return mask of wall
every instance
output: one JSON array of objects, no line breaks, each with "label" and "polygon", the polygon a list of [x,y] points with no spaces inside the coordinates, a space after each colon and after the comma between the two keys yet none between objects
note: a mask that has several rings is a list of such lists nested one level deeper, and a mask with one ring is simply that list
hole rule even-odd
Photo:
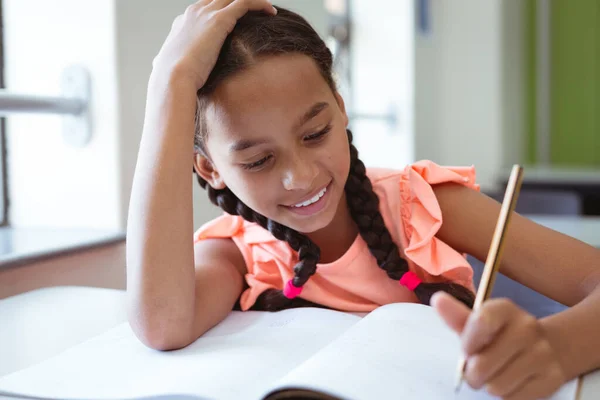
[{"label": "wall", "polygon": [[[352,20],[350,69],[352,85],[350,101],[347,106],[351,115],[351,128],[354,134],[356,146],[364,163],[370,167],[402,168],[414,159],[413,139],[414,125],[413,116],[414,112],[413,63],[414,45],[413,2],[407,1],[391,2],[387,0],[372,0],[368,2],[354,1],[350,10]],[[383,120],[370,117],[393,114],[396,118],[396,125],[391,124]]]},{"label": "wall", "polygon": [[494,187],[497,174],[512,163],[523,159],[524,126],[523,117],[524,36],[521,22],[523,17],[523,3],[498,0],[483,1],[473,0],[430,0],[430,31],[423,33],[418,30],[415,39],[415,159],[428,158],[441,164],[452,165],[475,165],[478,172],[478,180],[484,189]]},{"label": "wall", "polygon": [[501,111],[502,121],[502,129],[501,133],[503,149],[501,165],[507,167],[516,163],[525,163],[527,142],[526,134],[527,128],[526,116],[527,112],[526,98],[527,90],[526,86],[527,78],[527,29],[526,6],[523,2],[505,1],[500,4],[502,21],[501,40],[502,63],[501,88],[502,107]]},{"label": "wall", "polygon": [[[119,167],[122,178],[120,182],[120,214],[124,216],[122,222],[125,226],[131,188],[143,126],[148,78],[151,72],[152,61],[158,52],[170,30],[173,19],[184,11],[187,6],[194,2],[190,0],[136,0],[120,1],[116,0],[116,37],[120,39],[116,42],[119,96],[119,102],[121,106],[121,117],[119,121],[120,141],[120,162]],[[217,215],[218,211],[209,202],[206,196],[201,196],[199,185],[192,180],[190,163],[190,184],[194,184],[194,225]]]},{"label": "wall", "polygon": [[12,116],[7,119],[8,177],[10,204],[10,219],[15,226],[34,226],[87,227],[112,229],[120,226],[123,218],[119,205],[121,194],[117,183],[121,179],[118,162],[119,133],[118,129],[119,107],[117,100],[114,16],[113,2],[105,1],[93,2],[73,0],[3,0],[5,40],[6,86],[12,91],[44,95],[59,95],[60,75],[64,67],[73,64],[80,64],[88,68],[93,78],[93,98],[92,107],[94,127],[92,142],[85,148],[73,148],[63,142],[60,116],[36,116],[28,115]]},{"label": "wall", "polygon": [[550,160],[553,165],[577,167],[600,167],[600,3],[596,0],[580,0],[571,4],[554,0],[551,2],[550,41],[550,100]]},{"label": "wall", "polygon": [[[595,0],[582,0],[570,3],[554,0],[548,2],[547,38],[540,37],[540,18],[545,16],[544,8],[536,2],[527,2],[526,15],[528,29],[526,33],[527,41],[527,145],[526,151],[528,163],[558,167],[600,167],[600,118],[600,30],[600,4]],[[538,119],[543,121],[547,115],[547,143],[544,147],[544,138],[538,138]],[[545,65],[548,71],[547,87],[540,87],[538,70]],[[537,51],[548,40],[548,65],[541,59]],[[549,98],[543,104],[538,98],[538,91],[543,89],[549,92]],[[538,111],[538,106],[549,108],[541,117]]]}]

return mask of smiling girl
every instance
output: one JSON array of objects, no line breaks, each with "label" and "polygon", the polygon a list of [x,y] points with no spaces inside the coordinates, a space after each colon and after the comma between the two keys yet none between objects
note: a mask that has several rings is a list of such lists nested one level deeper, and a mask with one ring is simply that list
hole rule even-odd
[{"label": "smiling girl", "polygon": [[[179,15],[155,60],[149,83],[144,126],[129,211],[127,253],[129,320],[136,335],[149,347],[164,350],[185,347],[226,317],[232,309],[273,311],[306,306],[365,312],[392,302],[417,302],[433,305],[451,328],[461,335],[468,360],[465,378],[470,385],[508,399],[535,398],[552,393],[567,380],[600,366],[600,273],[600,250],[538,225],[516,213],[508,231],[500,272],[572,308],[539,321],[507,299],[488,300],[476,313],[470,311],[474,296],[473,273],[463,254],[468,253],[485,260],[501,206],[478,191],[474,167],[443,167],[425,159],[395,171],[364,167],[353,144],[345,106],[332,77],[332,55],[321,38],[301,16],[261,0],[201,0]],[[226,212],[193,233],[191,169],[213,203]]]}]

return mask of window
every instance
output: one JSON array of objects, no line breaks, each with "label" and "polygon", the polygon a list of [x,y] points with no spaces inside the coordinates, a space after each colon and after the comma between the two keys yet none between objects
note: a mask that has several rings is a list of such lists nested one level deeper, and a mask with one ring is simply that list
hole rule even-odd
[{"label": "window", "polygon": [[[6,127],[5,118],[1,117],[0,120],[0,226],[6,226],[8,223],[8,206],[6,166],[6,144],[5,131]],[[0,2],[0,89],[5,89],[4,74],[4,20],[2,10],[2,2]]]}]

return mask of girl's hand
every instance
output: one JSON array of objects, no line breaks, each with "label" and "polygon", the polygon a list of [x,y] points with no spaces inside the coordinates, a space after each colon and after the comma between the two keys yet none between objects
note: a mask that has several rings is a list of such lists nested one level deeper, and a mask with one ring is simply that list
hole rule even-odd
[{"label": "girl's hand", "polygon": [[485,388],[489,394],[508,400],[525,399],[537,399],[550,396],[566,382],[565,375],[554,350],[536,318],[519,308],[508,299],[494,299],[484,302],[480,309],[473,312],[448,294],[440,292],[433,295],[431,303],[450,328],[457,332],[461,338],[463,350],[467,358],[464,378],[469,385],[475,389]]},{"label": "girl's hand", "polygon": [[191,80],[197,89],[201,88],[215,64],[221,48],[227,36],[233,29],[238,19],[251,10],[263,10],[270,14],[276,14],[276,10],[268,0],[201,0],[187,7],[183,14],[175,18],[171,30],[157,55],[153,61],[153,73],[170,75],[174,73]]}]

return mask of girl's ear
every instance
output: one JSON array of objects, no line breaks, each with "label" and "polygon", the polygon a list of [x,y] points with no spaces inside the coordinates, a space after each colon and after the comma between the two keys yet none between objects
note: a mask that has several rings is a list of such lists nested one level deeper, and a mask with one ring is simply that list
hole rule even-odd
[{"label": "girl's ear", "polygon": [[349,119],[345,108],[345,104],[343,99],[339,93],[340,92],[335,91],[334,95],[341,112],[342,112],[345,126],[348,127],[349,121]]},{"label": "girl's ear", "polygon": [[211,161],[199,153],[194,153],[194,168],[197,174],[201,176],[213,189],[220,190],[225,188],[226,186],[222,178],[218,172],[214,167]]}]

